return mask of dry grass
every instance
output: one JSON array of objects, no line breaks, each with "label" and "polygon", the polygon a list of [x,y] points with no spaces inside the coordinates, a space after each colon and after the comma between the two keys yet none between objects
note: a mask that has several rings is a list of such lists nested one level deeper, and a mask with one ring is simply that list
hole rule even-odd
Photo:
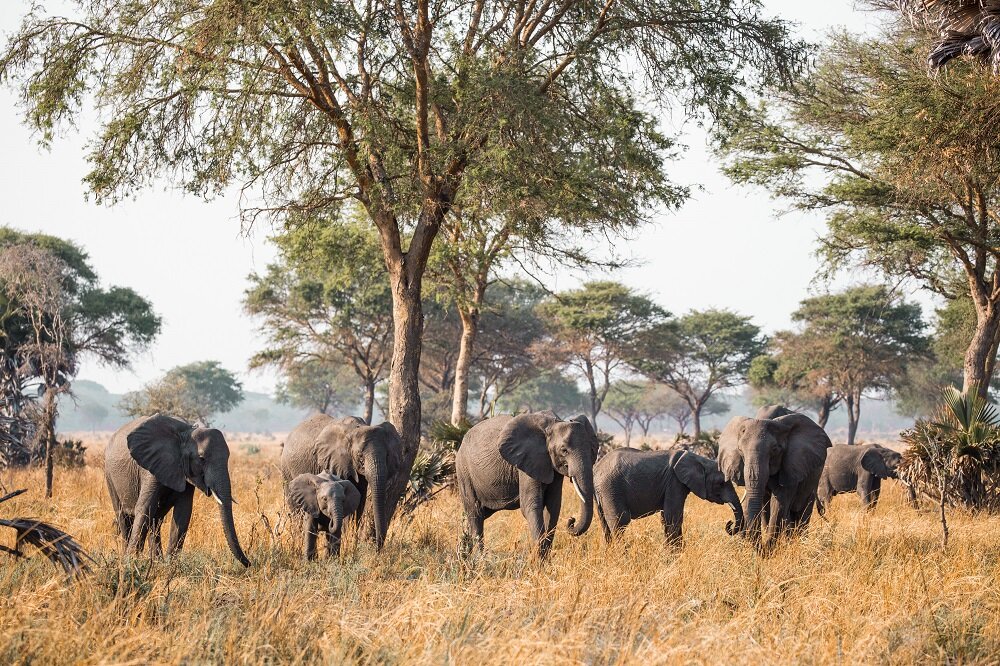
[{"label": "dry grass", "polygon": [[[1000,518],[952,515],[952,546],[942,554],[934,514],[909,510],[899,489],[888,486],[875,516],[861,516],[855,497],[838,497],[825,522],[817,518],[805,537],[764,558],[722,531],[729,510],[692,498],[688,504],[684,550],[666,551],[655,517],[632,524],[623,544],[606,548],[598,528],[576,541],[561,531],[550,561],[540,565],[527,556],[526,531],[520,513],[510,512],[487,520],[487,553],[466,564],[456,555],[461,516],[456,498],[446,494],[419,510],[410,525],[393,524],[386,552],[379,558],[366,547],[347,548],[339,561],[301,562],[296,535],[286,528],[276,539],[269,534],[283,509],[273,446],[258,454],[233,457],[238,530],[254,566],[246,572],[228,555],[212,500],[199,496],[185,551],[171,563],[122,562],[99,462],[57,476],[55,501],[49,506],[37,491],[3,505],[6,515],[32,515],[55,523],[78,537],[98,560],[89,579],[72,585],[40,558],[18,562],[0,556],[0,663],[260,663],[724,663],[737,656],[761,663],[995,662],[1000,650]],[[41,472],[27,471],[0,475],[6,487],[41,487]],[[576,508],[569,491],[564,505]]]}]

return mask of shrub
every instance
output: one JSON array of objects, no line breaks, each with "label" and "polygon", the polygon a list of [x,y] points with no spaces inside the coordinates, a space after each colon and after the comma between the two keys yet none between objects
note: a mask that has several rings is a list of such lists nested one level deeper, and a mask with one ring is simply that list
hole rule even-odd
[{"label": "shrub", "polygon": [[675,438],[673,445],[675,447],[681,448],[714,460],[718,457],[720,432],[719,430],[701,431],[697,438],[685,433],[678,433]]},{"label": "shrub", "polygon": [[86,450],[81,440],[65,440],[57,442],[53,452],[53,461],[56,466],[72,468],[79,468],[85,466],[85,456]]}]

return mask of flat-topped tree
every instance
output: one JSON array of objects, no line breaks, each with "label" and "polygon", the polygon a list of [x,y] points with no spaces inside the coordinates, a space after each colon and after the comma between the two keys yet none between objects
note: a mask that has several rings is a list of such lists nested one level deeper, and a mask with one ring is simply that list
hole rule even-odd
[{"label": "flat-topped tree", "polygon": [[34,8],[0,54],[0,77],[20,87],[27,120],[46,142],[91,99],[96,100],[100,129],[89,149],[93,168],[86,181],[99,200],[114,200],[164,178],[204,196],[240,183],[261,206],[243,211],[249,223],[259,214],[294,209],[334,209],[346,199],[359,202],[378,231],[391,285],[395,331],[389,391],[389,417],[401,433],[406,468],[416,455],[420,428],[418,380],[422,327],[421,288],[428,257],[446,215],[477,166],[486,163],[499,191],[549,169],[549,188],[578,187],[598,200],[635,197],[652,206],[661,195],[635,180],[627,167],[632,161],[662,162],[662,141],[634,93],[650,92],[665,104],[719,111],[749,82],[772,82],[800,64],[804,50],[783,21],[761,17],[759,0],[657,0],[639,3],[610,0],[567,0],[556,2],[433,0],[351,2],[268,0],[250,3],[233,0],[150,0],[139,7],[130,0],[79,0],[65,19]]},{"label": "flat-topped tree", "polygon": [[818,60],[815,70],[789,91],[775,91],[765,105],[745,115],[724,147],[730,158],[726,171],[735,181],[763,186],[798,209],[825,214],[828,226],[819,250],[831,269],[875,269],[895,278],[908,278],[951,301],[966,292],[974,305],[977,324],[964,352],[964,386],[986,390],[993,375],[1000,337],[1000,132],[996,110],[1000,78],[976,63],[954,61],[947,76],[928,77],[923,55],[930,42],[927,37],[898,26],[875,38],[862,39],[843,34],[833,35]]}]

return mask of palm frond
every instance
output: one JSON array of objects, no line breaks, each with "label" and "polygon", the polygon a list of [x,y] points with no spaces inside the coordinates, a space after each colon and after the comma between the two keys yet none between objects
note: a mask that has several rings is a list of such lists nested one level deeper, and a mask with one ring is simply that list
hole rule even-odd
[{"label": "palm frond", "polygon": [[898,0],[897,4],[900,10],[918,24],[938,33],[938,41],[928,57],[928,64],[935,69],[942,67],[952,59],[960,57],[976,57],[988,62],[995,70],[1000,70],[1000,0]]},{"label": "palm frond", "polygon": [[[31,518],[16,518],[14,519],[0,519],[0,525],[14,529],[17,535],[14,549],[0,545],[0,550],[16,557],[25,557],[20,548],[23,542],[36,548],[56,566],[61,567],[69,576],[81,576],[89,572],[87,561],[93,561],[80,544],[69,534],[45,522]],[[8,494],[0,499],[0,503],[26,492],[22,489]]]}]

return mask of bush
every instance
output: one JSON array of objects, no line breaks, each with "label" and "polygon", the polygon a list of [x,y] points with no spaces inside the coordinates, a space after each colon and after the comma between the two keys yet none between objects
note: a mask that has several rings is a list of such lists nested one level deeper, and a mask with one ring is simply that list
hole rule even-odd
[{"label": "bush", "polygon": [[995,406],[980,397],[973,388],[966,395],[949,386],[944,392],[944,403],[933,418],[917,420],[913,427],[901,433],[901,440],[908,445],[899,470],[900,478],[909,483],[918,491],[950,506],[959,506],[970,510],[994,512],[1000,511],[1000,414]]},{"label": "bush", "polygon": [[691,436],[686,433],[678,433],[675,438],[673,445],[674,447],[681,448],[714,460],[718,457],[720,432],[718,429],[708,431],[702,431],[697,438]]},{"label": "bush", "polygon": [[75,468],[79,468],[85,466],[85,457],[86,449],[83,445],[82,441],[76,440],[66,440],[57,442],[53,452],[53,460],[55,465],[60,467]]}]

